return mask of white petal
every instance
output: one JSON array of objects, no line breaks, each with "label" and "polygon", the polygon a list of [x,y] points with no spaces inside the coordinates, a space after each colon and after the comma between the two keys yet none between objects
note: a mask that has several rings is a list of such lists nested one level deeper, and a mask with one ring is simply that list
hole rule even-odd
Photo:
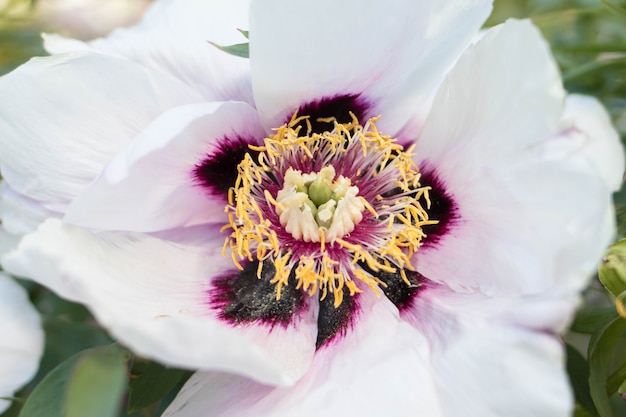
[{"label": "white petal", "polygon": [[441,397],[451,399],[443,403],[449,416],[469,415],[485,417],[560,417],[572,416],[573,400],[565,370],[562,346],[554,336],[506,327],[476,325],[472,323],[472,328],[456,339],[452,345],[439,355],[435,355],[434,366],[437,371],[438,383]]},{"label": "white petal", "polygon": [[384,298],[378,299],[371,293],[365,293],[359,299],[362,309],[354,329],[338,342],[317,352],[310,370],[305,377],[292,387],[268,387],[246,379],[226,374],[210,373],[198,373],[188,381],[164,415],[170,417],[227,416],[231,417],[256,415],[277,417],[300,416],[304,417],[326,415],[334,416],[351,415],[364,417],[425,415],[431,417],[442,416],[442,403],[450,399],[439,398],[434,385],[427,341],[406,323],[398,319],[396,309]]},{"label": "white petal", "polygon": [[[42,221],[49,217],[60,217],[60,214],[44,208],[39,201],[32,199],[14,191],[4,180],[0,184],[0,195],[1,199],[0,210],[0,216],[4,228],[10,233],[17,235],[23,235],[34,231]],[[11,169],[5,166],[4,172]]]},{"label": "white petal", "polygon": [[[411,308],[403,311],[402,318],[408,321],[427,337],[431,350],[431,359],[436,377],[438,392],[447,416],[465,415],[487,417],[511,416],[516,417],[571,416],[573,401],[564,367],[563,346],[552,333],[552,328],[540,314],[545,313],[552,315],[564,305],[563,300],[519,300],[487,297],[476,294],[456,294],[444,287],[431,287],[422,291]],[[523,312],[527,315],[520,322],[512,322],[506,313],[521,306],[529,307]],[[565,309],[571,311],[575,304],[570,299]],[[530,312],[532,307],[540,307],[534,314]]]},{"label": "white petal", "polygon": [[21,235],[12,234],[6,231],[2,224],[0,227],[0,258],[5,254],[17,248],[21,238]]},{"label": "white petal", "polygon": [[[381,124],[387,133],[393,134],[415,113],[425,112],[430,96],[440,79],[489,14],[491,7],[491,0],[453,1],[377,1],[365,3],[356,0],[337,2],[329,0],[311,2],[282,0],[252,2],[250,52],[254,94],[262,118],[269,127],[282,124],[301,104],[336,95],[362,94],[362,98],[371,103],[370,116],[384,115]],[[388,133],[386,126],[395,128]]]},{"label": "white petal", "polygon": [[2,257],[3,267],[17,275],[29,277],[59,293],[63,297],[86,304],[100,323],[122,342],[138,353],[170,365],[193,369],[216,370],[238,373],[271,384],[293,384],[308,368],[315,348],[315,310],[311,308],[302,312],[289,327],[234,326],[221,321],[208,303],[210,278],[232,266],[232,261],[220,255],[223,238],[215,227],[212,245],[203,248],[183,247],[144,235],[103,233],[94,235],[83,229],[64,225],[58,220],[52,219],[43,223],[38,231],[23,238],[17,250]]},{"label": "white petal", "polygon": [[527,22],[510,21],[492,30],[474,47],[468,49],[440,90],[424,130],[417,143],[418,165],[434,170],[442,185],[456,203],[456,218],[446,234],[432,246],[423,248],[417,256],[420,272],[432,280],[444,283],[458,290],[476,288],[491,294],[512,294],[541,292],[557,286],[579,289],[584,283],[610,236],[606,221],[610,206],[608,188],[592,167],[582,146],[563,137],[556,137],[560,124],[563,92],[555,65],[540,34]]},{"label": "white petal", "polygon": [[100,177],[75,199],[68,209],[65,219],[68,223],[99,230],[119,230],[151,232],[212,222],[227,223],[227,218],[224,213],[225,197],[213,195],[198,183],[194,170],[212,152],[219,141],[243,137],[258,141],[264,137],[264,132],[259,123],[254,109],[245,103],[229,102],[225,103],[200,103],[176,108],[164,113],[135,138],[130,145],[107,165]]},{"label": "white petal", "polygon": [[87,51],[91,50],[89,43],[77,39],[67,38],[55,33],[42,33],[43,45],[47,52],[51,54],[61,54],[80,51]]},{"label": "white petal", "polygon": [[[565,93],[562,86],[556,64],[550,54],[547,44],[530,22],[509,20],[504,24],[490,29],[480,41],[467,49],[448,76],[438,92],[423,132],[418,139],[418,158],[427,160],[436,165],[438,171],[463,170],[458,175],[475,176],[479,173],[467,171],[487,162],[498,161],[525,146],[540,142],[558,131]],[[470,161],[458,167],[454,164],[461,159]],[[451,154],[456,157],[454,161],[449,160]]]},{"label": "white petal", "polygon": [[579,154],[578,158],[548,159],[537,161],[521,160],[519,166],[484,176],[480,181],[448,181],[449,189],[457,199],[461,219],[457,221],[446,235],[432,247],[424,247],[417,256],[418,269],[424,275],[458,290],[476,288],[493,295],[536,293],[557,287],[579,290],[595,267],[603,249],[609,242],[612,232],[605,221],[610,210],[609,192],[605,184],[585,162],[584,155]]},{"label": "white petal", "polygon": [[587,153],[595,166],[613,191],[617,191],[622,184],[624,171],[624,150],[620,143],[619,135],[613,126],[607,112],[599,101],[593,97],[574,94],[567,97],[563,119],[565,134],[582,134],[589,149]]},{"label": "white petal", "polygon": [[[15,391],[27,382],[35,375],[43,349],[44,334],[41,328],[39,316],[35,308],[31,305],[26,292],[23,288],[4,274],[0,274],[0,332],[2,336],[0,340],[0,397],[11,397]],[[10,406],[10,401],[0,400],[0,413]]]},{"label": "white petal", "polygon": [[109,57],[99,54],[85,52],[35,59],[0,79],[0,89],[3,99],[0,105],[0,149],[3,177],[14,191],[40,203],[46,210],[62,213],[72,199],[82,191],[99,173],[112,156],[118,152],[143,128],[154,118],[168,108],[183,104],[200,101],[200,96],[184,84],[169,76],[140,66],[124,59]]},{"label": "white petal", "polygon": [[208,42],[214,42],[223,46],[247,42],[246,38],[236,29],[248,29],[248,10],[249,0],[163,0],[155,2],[145,15],[141,23],[133,27],[117,29],[108,36],[88,43],[84,43],[48,35],[44,37],[46,49],[52,53],[66,52],[85,48],[128,58],[134,61],[177,77],[199,92],[209,101],[237,100],[252,103],[252,95],[249,74],[249,60],[233,56],[220,50]]}]

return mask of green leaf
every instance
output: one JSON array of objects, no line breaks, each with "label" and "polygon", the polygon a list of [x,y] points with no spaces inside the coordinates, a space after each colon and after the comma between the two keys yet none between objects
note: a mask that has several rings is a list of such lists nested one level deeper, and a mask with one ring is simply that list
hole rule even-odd
[{"label": "green leaf", "polygon": [[28,398],[19,416],[22,417],[54,417],[63,415],[64,403],[63,399],[66,387],[70,378],[72,370],[76,363],[81,357],[82,353],[73,356],[59,365],[42,380],[37,386]]},{"label": "green leaf", "polygon": [[612,417],[613,413],[607,392],[607,378],[609,365],[613,355],[612,354],[617,344],[623,335],[626,328],[626,321],[619,317],[611,320],[603,326],[598,329],[592,336],[588,349],[589,367],[590,371],[589,382],[590,393],[597,410],[601,417]]},{"label": "green leaf", "polygon": [[576,403],[573,415],[573,417],[590,417],[590,413],[583,407],[578,403]]},{"label": "green leaf", "polygon": [[67,320],[48,317],[44,319],[43,325],[46,335],[46,345],[43,357],[41,361],[40,368],[41,372],[47,372],[51,370],[59,363],[73,355],[86,349],[101,345],[107,345],[112,343],[111,339],[101,328],[97,327],[92,323],[84,322],[71,322]]},{"label": "green leaf", "polygon": [[133,363],[129,385],[130,391],[129,412],[133,412],[159,401],[171,391],[180,385],[181,381],[185,381],[191,376],[192,372],[190,371],[168,368],[160,364],[146,360],[136,359]]},{"label": "green leaf", "polygon": [[626,384],[626,363],[621,365],[618,369],[613,372],[607,381],[607,394],[610,396],[616,392],[623,393],[622,387]]},{"label": "green leaf", "polygon": [[247,39],[249,39],[249,31],[248,31],[241,29],[236,29]]},{"label": "green leaf", "polygon": [[[125,350],[116,345],[109,345],[83,351],[71,357],[59,365],[44,378],[37,386],[28,398],[21,412],[18,417],[68,417],[72,416],[89,417],[101,417],[114,416],[107,407],[114,407],[115,413],[125,384],[125,363],[128,355]],[[118,376],[122,370],[122,379]],[[116,404],[110,404],[114,400]]]},{"label": "green leaf", "polygon": [[244,43],[227,46],[222,46],[217,44],[213,42],[208,42],[211,44],[221,50],[232,55],[245,58],[249,58],[249,43]]},{"label": "green leaf", "polygon": [[128,351],[116,345],[110,345],[101,348],[95,349],[80,358],[74,367],[67,389],[65,397],[65,417],[115,417],[118,413],[120,402],[124,393],[127,382],[127,368],[126,363],[129,357]]},{"label": "green leaf", "polygon": [[589,414],[594,417],[597,417],[597,412],[589,391],[589,370],[587,362],[583,356],[576,349],[570,345],[566,343],[567,363],[567,370],[577,403],[586,409]]},{"label": "green leaf", "polygon": [[612,307],[605,307],[603,308],[588,308],[580,310],[576,315],[572,324],[570,330],[577,333],[588,334],[592,334],[602,325],[618,316],[614,308]]}]

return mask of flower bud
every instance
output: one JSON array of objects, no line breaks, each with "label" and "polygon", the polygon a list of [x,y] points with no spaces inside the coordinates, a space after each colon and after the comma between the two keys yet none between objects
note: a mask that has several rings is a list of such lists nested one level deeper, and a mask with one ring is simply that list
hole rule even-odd
[{"label": "flower bud", "polygon": [[613,295],[618,296],[626,291],[626,239],[622,239],[609,247],[598,269],[598,272],[600,280],[606,289],[610,291]]}]

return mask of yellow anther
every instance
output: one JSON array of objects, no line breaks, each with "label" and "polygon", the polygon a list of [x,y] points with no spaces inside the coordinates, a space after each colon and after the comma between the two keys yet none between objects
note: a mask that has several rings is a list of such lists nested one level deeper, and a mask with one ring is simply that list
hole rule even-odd
[{"label": "yellow anther", "polygon": [[401,277],[404,282],[409,286],[412,286],[412,284],[409,280],[404,269],[401,269],[400,272]]},{"label": "yellow anther", "polygon": [[353,296],[358,293],[360,293],[363,291],[362,290],[358,288],[354,282],[355,281],[349,280],[346,281],[346,286],[349,290],[351,296]]},{"label": "yellow anther", "polygon": [[249,149],[250,149],[257,152],[262,152],[266,151],[266,148],[263,146],[248,145]]},{"label": "yellow anther", "polygon": [[[298,289],[323,299],[330,293],[337,308],[342,302],[347,290],[352,297],[366,286],[380,296],[380,288],[387,285],[375,275],[385,273],[396,273],[406,285],[411,285],[406,272],[414,269],[410,262],[425,236],[421,227],[437,223],[429,218],[424,206],[430,208],[429,187],[420,186],[420,173],[412,159],[413,147],[405,150],[393,138],[380,134],[375,123],[379,118],[371,119],[362,127],[354,114],[350,123],[338,123],[334,117],[316,119],[335,126],[324,133],[312,133],[311,118],[294,113],[289,123],[274,130],[261,146],[250,146],[251,151],[258,152],[258,157],[246,154],[239,166],[235,186],[228,191],[228,223],[220,231],[231,230],[222,249],[224,256],[230,247],[233,262],[239,269],[243,269],[240,260],[258,261],[256,276],[263,279],[263,262],[271,262],[275,268],[274,276],[267,279],[275,286],[277,300],[285,285],[294,285]],[[301,230],[319,239],[317,243],[306,240],[307,244],[319,246],[307,247],[305,254],[291,252],[299,246],[289,241],[283,242],[285,229],[278,236],[276,227],[285,227],[283,223],[275,225],[276,217],[293,208],[288,201],[270,193],[267,186],[277,180],[277,167],[284,166],[283,161],[296,161],[303,164],[312,163],[331,166],[348,152],[355,158],[363,158],[355,169],[355,177],[344,177],[342,187],[337,176],[331,183],[333,194],[331,199],[323,198],[312,206],[298,206],[302,210],[323,210],[324,223],[318,223],[313,230],[305,228]],[[335,215],[332,204],[346,198],[345,183],[347,179],[348,186],[358,190],[351,195],[352,206],[358,207],[355,223],[343,232],[333,232],[328,219]],[[355,185],[367,187],[368,179],[376,179],[383,175],[403,191],[396,196],[376,195],[370,202],[357,193],[361,191]],[[350,234],[361,221],[363,209],[382,222],[383,227],[370,229],[376,234],[369,240],[360,233]],[[297,185],[299,194],[302,188],[308,193],[311,182]],[[311,178],[318,174],[305,172],[302,178]],[[350,207],[345,202],[341,207]]]},{"label": "yellow anther", "polygon": [[[228,189],[228,202],[230,206],[233,206],[234,204],[234,187],[233,189],[232,187]],[[227,207],[229,206],[226,206],[225,210],[227,210]]]},{"label": "yellow anther", "polygon": [[238,262],[237,257],[235,251],[231,252],[231,256],[234,264],[235,264],[238,269],[242,270],[244,269],[242,265]]},{"label": "yellow anther", "polygon": [[325,246],[326,240],[325,235],[324,228],[319,228],[320,247],[321,252],[325,252],[326,251]]},{"label": "yellow anther", "polygon": [[226,257],[227,247],[228,249],[229,243],[229,239],[225,240],[223,245],[221,253],[222,253],[222,256]]},{"label": "yellow anther", "polygon": [[268,190],[264,190],[264,195],[266,199],[278,209],[284,211],[285,209],[285,207],[273,198]]},{"label": "yellow anther", "polygon": [[256,274],[258,279],[261,279],[262,277],[263,262],[261,261],[259,261],[257,268],[257,274]]},{"label": "yellow anther", "polygon": [[359,200],[362,202],[365,207],[374,217],[378,218],[379,216],[375,209],[372,207],[370,203],[361,196],[359,196]]}]

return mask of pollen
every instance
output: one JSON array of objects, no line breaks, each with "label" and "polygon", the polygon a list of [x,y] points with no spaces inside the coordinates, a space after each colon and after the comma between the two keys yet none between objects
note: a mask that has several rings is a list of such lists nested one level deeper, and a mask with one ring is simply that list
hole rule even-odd
[{"label": "pollen", "polygon": [[375,125],[376,119],[370,119],[363,127],[354,115],[351,123],[335,123],[333,130],[320,133],[312,133],[307,117],[296,114],[289,123],[274,130],[274,134],[265,139],[263,146],[250,147],[259,154],[256,159],[246,154],[238,167],[238,176],[225,208],[230,222],[222,229],[231,231],[224,244],[224,256],[229,248],[234,265],[241,269],[244,262],[259,261],[258,278],[264,262],[272,262],[276,273],[269,281],[276,287],[276,298],[280,300],[282,287],[290,285],[320,299],[332,296],[336,307],[342,304],[346,292],[350,297],[367,289],[379,295],[384,283],[376,274],[396,274],[399,279],[410,285],[405,272],[415,270],[411,260],[426,236],[421,226],[437,223],[428,217],[429,200],[428,195],[429,188],[420,186],[420,174],[412,159],[412,149],[405,150],[393,139],[380,133]]}]

